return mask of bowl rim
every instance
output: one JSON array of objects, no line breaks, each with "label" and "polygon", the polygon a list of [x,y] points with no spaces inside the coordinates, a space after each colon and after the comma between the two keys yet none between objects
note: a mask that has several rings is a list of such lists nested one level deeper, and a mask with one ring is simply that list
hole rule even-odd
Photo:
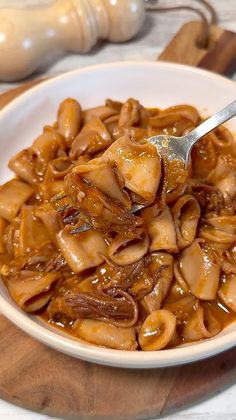
[{"label": "bowl rim", "polygon": [[0,309],[2,314],[10,321],[26,333],[46,345],[59,351],[83,360],[109,366],[135,368],[143,368],[166,367],[185,364],[207,358],[215,355],[233,347],[236,343],[236,331],[230,332],[223,336],[217,337],[217,336],[210,340],[204,340],[191,344],[186,347],[179,347],[158,351],[146,352],[126,351],[104,348],[75,339],[67,335],[56,334],[56,327],[54,331],[44,327],[42,322],[39,324],[35,322],[35,316],[27,314],[17,308],[14,307],[0,294]]},{"label": "bowl rim", "polygon": [[[166,350],[147,352],[140,352],[124,351],[105,348],[73,339],[57,333],[39,324],[34,321],[35,317],[25,313],[18,308],[14,306],[0,293],[0,312],[14,324],[25,332],[39,341],[57,350],[78,358],[96,363],[118,367],[135,368],[149,368],[179,365],[203,359],[219,353],[236,345],[236,331],[227,332],[224,336],[217,336],[209,340],[205,340],[191,344],[185,347],[178,347]],[[185,65],[167,62],[139,61],[117,61],[117,62],[98,64],[77,69],[61,74],[45,80],[21,94],[1,109],[0,116],[0,121],[3,121],[5,116],[33,94],[38,92],[45,86],[59,83],[64,80],[69,79],[71,76],[108,69],[131,66],[138,67],[160,67],[165,68],[203,75],[211,79],[235,88],[235,82],[215,73],[205,70]]]},{"label": "bowl rim", "polygon": [[157,67],[170,68],[178,70],[182,70],[186,72],[200,74],[213,80],[215,80],[228,85],[235,86],[235,81],[227,78],[226,77],[210,71],[196,67],[192,67],[192,66],[165,61],[131,60],[125,61],[117,61],[105,63],[101,63],[88,66],[68,71],[58,75],[52,76],[43,80],[35,86],[29,87],[29,89],[22,93],[12,100],[0,110],[0,120],[4,117],[5,113],[8,113],[11,109],[11,108],[16,106],[29,96],[29,97],[33,94],[41,89],[45,86],[55,84],[72,76],[78,74],[82,74],[107,69],[121,67],[133,66],[138,67],[142,66],[145,67]]}]

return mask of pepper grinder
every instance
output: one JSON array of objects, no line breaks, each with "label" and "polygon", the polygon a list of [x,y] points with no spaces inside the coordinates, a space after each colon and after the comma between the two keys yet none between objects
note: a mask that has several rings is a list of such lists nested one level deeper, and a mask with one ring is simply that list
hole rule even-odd
[{"label": "pepper grinder", "polygon": [[124,42],[135,36],[141,27],[145,16],[144,0],[55,0],[53,4],[23,9],[0,9],[0,81],[15,81],[26,77],[32,73],[51,56],[57,53],[69,51],[79,53],[84,53],[89,51],[99,39],[106,39],[112,42]]}]

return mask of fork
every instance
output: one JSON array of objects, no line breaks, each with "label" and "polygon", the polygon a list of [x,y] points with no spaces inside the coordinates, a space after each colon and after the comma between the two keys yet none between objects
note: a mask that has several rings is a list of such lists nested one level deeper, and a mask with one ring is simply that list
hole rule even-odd
[{"label": "fork", "polygon": [[[204,136],[222,124],[235,116],[236,116],[236,99],[234,101],[206,120],[186,135],[179,137],[167,135],[158,135],[147,138],[146,141],[154,145],[160,155],[165,157],[169,161],[178,161],[183,165],[183,169],[187,167],[189,160],[191,151],[195,143]],[[93,227],[89,224],[85,224],[71,230],[70,234],[78,234],[93,229]],[[139,204],[132,206],[130,212],[135,213],[147,206]]]},{"label": "fork", "polygon": [[234,101],[203,122],[193,130],[184,136],[178,137],[167,135],[160,135],[151,137],[146,140],[153,144],[157,148],[159,155],[165,155],[166,158],[171,161],[176,159],[182,161],[185,167],[187,167],[189,160],[191,150],[195,143],[204,136],[216,128],[230,119],[236,116],[236,99]]}]

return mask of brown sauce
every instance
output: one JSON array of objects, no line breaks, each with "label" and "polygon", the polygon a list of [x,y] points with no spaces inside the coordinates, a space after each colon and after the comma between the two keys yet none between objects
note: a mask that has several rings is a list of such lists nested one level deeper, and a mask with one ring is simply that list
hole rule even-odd
[{"label": "brown sauce", "polygon": [[[130,325],[130,335],[135,337],[128,350],[141,349],[142,345],[139,335],[143,324],[150,314],[161,309],[171,312],[175,332],[170,338],[167,347],[173,347],[188,341],[184,339],[182,333],[190,318],[199,308],[210,312],[220,325],[221,329],[236,321],[236,313],[226,307],[215,292],[213,300],[206,301],[203,295],[194,291],[187,276],[194,258],[192,253],[188,269],[182,271],[182,280],[178,278],[178,272],[172,278],[169,273],[194,241],[206,241],[206,254],[209,248],[216,256],[220,285],[228,267],[234,273],[236,258],[232,250],[236,242],[236,231],[232,225],[212,224],[211,218],[230,214],[235,216],[235,194],[236,150],[232,137],[228,131],[216,131],[195,145],[190,166],[187,170],[182,161],[176,159],[169,161],[163,156],[159,157],[153,147],[144,142],[148,136],[158,134],[170,134],[181,136],[201,122],[197,109],[187,105],[171,107],[163,111],[159,108],[145,109],[138,101],[131,99],[123,104],[112,101],[107,101],[108,115],[116,115],[112,120],[94,110],[96,118],[88,121],[90,112],[82,111],[77,100],[67,99],[59,109],[56,123],[45,129],[29,148],[13,157],[9,163],[18,179],[4,184],[0,202],[0,263],[1,275],[12,297],[21,308],[27,310],[26,301],[41,304],[41,310],[33,312],[45,322],[74,337],[79,336],[74,329],[81,319],[97,321],[105,320],[104,324],[117,328],[117,321],[123,321],[123,326],[119,331]],[[112,184],[103,185],[105,177],[99,173],[95,162],[102,157],[106,158],[114,177],[115,186],[131,205],[141,202],[146,205],[147,222],[144,218],[144,211],[133,214],[109,193]],[[114,262],[114,249],[124,252],[133,244],[131,240],[145,242],[144,252],[137,261],[137,252],[131,251],[132,262],[125,266]],[[180,207],[179,214],[174,206],[184,194],[190,195],[200,210],[197,215],[189,215],[188,206]],[[91,183],[79,172],[71,171],[76,165],[86,165],[93,160],[94,170]],[[96,228],[87,233],[71,236],[71,229],[81,226],[85,222]],[[209,268],[205,261],[205,274],[198,279],[207,285],[213,263],[208,254]],[[196,223],[192,242],[183,245],[190,235],[188,231]],[[156,331],[152,345],[165,328],[154,327],[150,331]],[[119,132],[124,140],[119,149],[116,142],[120,139]],[[95,335],[99,332],[97,324],[91,330]],[[46,282],[56,274],[55,283]],[[150,263],[155,253],[159,255],[155,262]],[[126,150],[127,142],[131,139],[130,151]],[[200,261],[201,254],[199,250],[195,261]],[[63,193],[58,200],[53,200],[54,196]],[[49,299],[45,305],[44,294]],[[206,168],[209,156],[211,164]],[[42,288],[36,281],[42,281]],[[92,235],[97,237],[90,242]],[[109,148],[109,155],[104,154]],[[224,148],[224,138],[227,144]]]}]

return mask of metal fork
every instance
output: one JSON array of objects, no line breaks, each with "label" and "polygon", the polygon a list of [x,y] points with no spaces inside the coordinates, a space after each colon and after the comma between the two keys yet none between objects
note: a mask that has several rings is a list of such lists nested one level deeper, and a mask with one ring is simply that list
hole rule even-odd
[{"label": "metal fork", "polygon": [[[156,147],[159,154],[163,156],[170,161],[177,160],[183,163],[183,167],[187,167],[189,160],[191,150],[195,143],[204,136],[222,124],[235,116],[236,116],[236,100],[206,120],[192,131],[186,135],[181,137],[178,137],[166,135],[159,135],[148,138],[147,137],[147,141],[151,143]],[[76,234],[87,231],[94,228],[90,224],[85,224],[81,226],[73,229],[69,232],[72,234]],[[133,205],[130,212],[135,213],[144,208],[146,205]]]},{"label": "metal fork", "polygon": [[193,130],[184,136],[180,137],[171,136],[167,135],[160,135],[148,138],[147,141],[153,144],[157,148],[159,155],[165,155],[167,159],[171,161],[175,159],[179,160],[183,162],[185,167],[187,166],[192,148],[197,141],[210,132],[216,128],[230,119],[236,116],[236,99],[234,101],[206,120],[198,126]]}]

